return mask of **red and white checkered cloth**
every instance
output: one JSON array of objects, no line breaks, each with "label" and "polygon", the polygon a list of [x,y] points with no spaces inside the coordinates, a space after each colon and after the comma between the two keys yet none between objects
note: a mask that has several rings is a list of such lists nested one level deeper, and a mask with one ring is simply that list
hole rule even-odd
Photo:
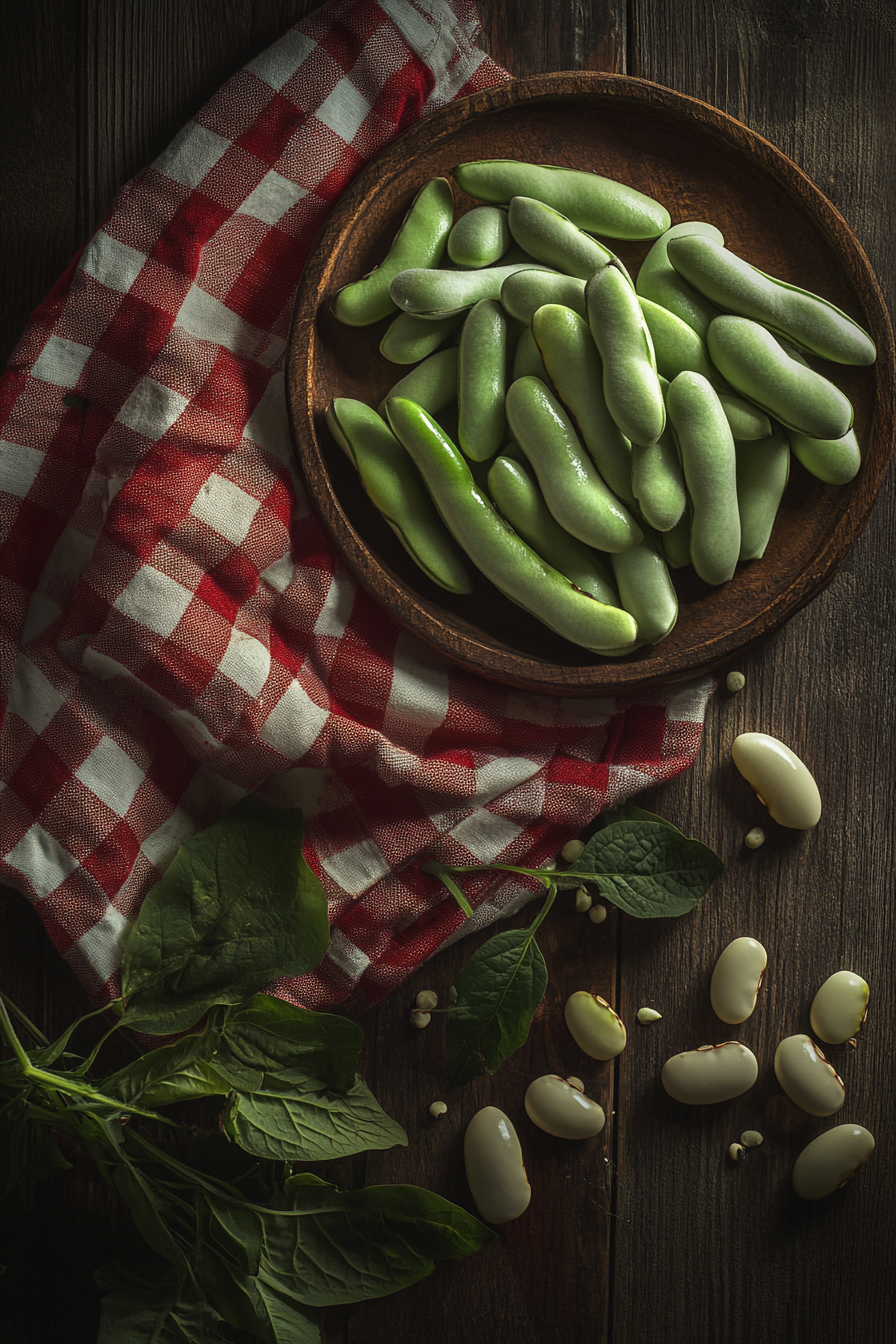
[{"label": "red and white checkered cloth", "polygon": [[225,83],[164,154],[122,190],[104,223],[34,315],[2,381],[0,482],[2,505],[2,876],[33,901],[53,942],[97,1003],[114,996],[123,940],[144,896],[183,840],[247,791],[305,809],[308,858],[326,888],[333,924],[331,949],[318,971],[276,987],[294,1001],[325,1009],[350,997],[375,1002],[445,943],[508,912],[533,895],[531,887],[493,877],[469,885],[476,914],[468,923],[435,881],[418,873],[421,858],[543,865],[604,807],[690,767],[698,750],[711,681],[619,700],[556,699],[518,693],[464,673],[429,653],[390,622],[342,569],[309,510],[292,466],[283,369],[294,291],[317,230],[340,193],[369,157],[412,123],[455,98],[510,78],[475,46],[479,26],[472,0],[331,0]]}]

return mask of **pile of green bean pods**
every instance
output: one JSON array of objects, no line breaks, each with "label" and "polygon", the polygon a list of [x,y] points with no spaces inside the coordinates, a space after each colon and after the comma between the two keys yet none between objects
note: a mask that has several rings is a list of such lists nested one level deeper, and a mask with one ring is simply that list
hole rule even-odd
[{"label": "pile of green bean pods", "polygon": [[[337,292],[331,308],[341,323],[364,327],[391,318],[379,344],[381,355],[406,370],[375,409],[354,398],[336,397],[326,417],[335,441],[354,463],[365,491],[423,573],[449,592],[470,594],[478,572],[552,632],[601,656],[618,657],[665,639],[679,619],[672,571],[689,566],[709,586],[729,582],[739,562],[759,560],[765,552],[795,456],[806,470],[832,486],[852,480],[862,463],[849,399],[810,359],[869,366],[877,355],[869,333],[825,299],[761,272],[728,249],[718,228],[701,220],[674,224],[661,203],[617,181],[575,169],[494,158],[460,165],[451,171],[456,185],[477,203],[456,218],[453,185],[447,178],[432,179],[416,196],[381,265]],[[597,238],[654,241],[633,280],[622,261]]]}]

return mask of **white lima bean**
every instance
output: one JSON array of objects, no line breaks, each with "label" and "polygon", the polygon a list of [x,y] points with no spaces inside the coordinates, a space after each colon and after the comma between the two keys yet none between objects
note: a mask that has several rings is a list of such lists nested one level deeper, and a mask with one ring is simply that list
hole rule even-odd
[{"label": "white lima bean", "polygon": [[711,980],[710,989],[711,1004],[717,1017],[727,1024],[738,1024],[747,1020],[753,1012],[767,963],[767,954],[762,944],[752,937],[740,937],[728,944],[717,960]]},{"label": "white lima bean", "polygon": [[464,1132],[464,1157],[467,1180],[475,1204],[482,1218],[488,1223],[501,1224],[515,1220],[527,1209],[531,1196],[520,1144],[513,1123],[498,1107],[486,1106],[475,1113]]},{"label": "white lima bean", "polygon": [[870,1131],[859,1125],[846,1123],[837,1126],[819,1135],[804,1148],[795,1162],[792,1174],[792,1186],[797,1196],[805,1200],[818,1200],[828,1196],[850,1179],[858,1169],[871,1155],[876,1144]]},{"label": "white lima bean", "polygon": [[841,1108],[845,1099],[845,1090],[843,1082],[816,1044],[806,1034],[797,1034],[783,1039],[777,1048],[774,1059],[774,1070],[781,1087],[794,1103],[809,1114],[820,1117],[830,1116]]},{"label": "white lima bean", "polygon": [[592,1058],[605,1061],[615,1057],[624,1049],[626,1042],[626,1029],[621,1019],[605,999],[586,991],[577,991],[568,998],[565,1007],[565,1021],[574,1039],[581,1049]]},{"label": "white lima bean", "polygon": [[527,1114],[534,1124],[552,1136],[572,1140],[592,1138],[603,1129],[606,1117],[601,1106],[585,1096],[583,1091],[557,1075],[544,1075],[530,1083],[525,1094],[524,1103]]},{"label": "white lima bean", "polygon": [[715,1104],[742,1095],[754,1084],[758,1075],[758,1063],[754,1054],[739,1042],[731,1041],[714,1046],[708,1045],[680,1053],[670,1058],[663,1067],[661,1078],[664,1089],[674,1100],[691,1105]]},{"label": "white lima bean", "polygon": [[870,992],[867,982],[853,971],[841,970],[829,976],[816,993],[810,1008],[810,1025],[815,1035],[828,1044],[841,1044],[852,1038],[860,1029],[865,1019]]},{"label": "white lima bean", "polygon": [[761,732],[747,732],[736,737],[732,745],[732,755],[735,766],[754,790],[775,821],[784,827],[805,830],[811,829],[818,823],[821,813],[821,800],[815,780],[802,760],[779,739]]}]

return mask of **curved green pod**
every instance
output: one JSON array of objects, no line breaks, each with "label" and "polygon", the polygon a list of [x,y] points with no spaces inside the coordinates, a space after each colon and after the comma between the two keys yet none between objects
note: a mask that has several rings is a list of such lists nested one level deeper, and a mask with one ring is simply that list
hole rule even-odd
[{"label": "curved green pod", "polygon": [[719,309],[680,275],[669,261],[667,250],[670,239],[695,233],[710,237],[721,243],[725,242],[722,233],[713,225],[699,221],[688,221],[671,226],[655,242],[640,266],[636,279],[637,293],[673,313],[688,325],[704,340],[710,321],[719,314]]},{"label": "curved green pod", "polygon": [[525,328],[518,341],[513,359],[511,381],[516,381],[521,378],[528,376],[535,377],[546,383],[550,381],[530,325]]},{"label": "curved green pod", "polygon": [[483,299],[476,303],[467,315],[461,334],[458,352],[458,439],[461,449],[467,457],[476,461],[486,461],[498,451],[506,435],[505,395],[507,384],[508,344],[508,321],[501,303],[494,299]]},{"label": "curved green pod", "polygon": [[853,479],[861,466],[861,450],[854,428],[850,428],[845,435],[838,439],[824,439],[810,436],[793,431],[787,431],[792,452],[807,471],[821,481],[833,485],[843,485]]},{"label": "curved green pod", "polygon": [[735,441],[751,441],[765,438],[772,433],[772,424],[768,416],[752,402],[732,392],[720,390],[716,388]]},{"label": "curved green pod", "polygon": [[392,314],[397,306],[390,293],[390,285],[396,275],[409,268],[430,268],[438,266],[444,255],[453,219],[454,203],[451,183],[446,178],[435,178],[425,184],[417,194],[395,236],[383,262],[368,274],[338,291],[332,303],[332,311],[339,321],[352,326],[366,326]]},{"label": "curved green pod", "polygon": [[609,570],[594,549],[581,542],[558,523],[548,509],[536,480],[525,465],[501,453],[495,459],[488,472],[488,493],[506,521],[538,555],[585,593],[599,601],[612,606],[620,606],[619,598]]},{"label": "curved green pod", "polygon": [[639,298],[618,267],[611,264],[593,274],[586,284],[586,306],[588,323],[603,366],[603,387],[606,403],[617,426],[630,441],[648,445],[657,441],[665,425],[665,409],[651,336],[641,309]]},{"label": "curved green pod", "polygon": [[429,413],[436,416],[458,399],[458,347],[452,346],[436,352],[424,359],[394,384],[378,406],[378,412],[382,417],[386,398],[390,396],[404,396],[423,406]]},{"label": "curved green pod", "polygon": [[807,365],[790,357],[772,333],[764,326],[750,319],[733,315],[722,315],[709,325],[707,348],[712,362],[731,386],[789,429],[817,438],[836,439],[846,434],[853,422],[853,409],[848,399],[835,385]]},{"label": "curved green pod", "polygon": [[501,303],[510,315],[527,324],[531,322],[536,310],[546,304],[560,304],[571,309],[584,318],[586,314],[584,294],[586,282],[580,278],[546,270],[545,271],[518,271],[506,279],[501,288]]},{"label": "curved green pod", "polygon": [[491,159],[464,163],[454,168],[452,174],[458,186],[473,198],[499,204],[508,204],[513,196],[529,196],[543,201],[567,217],[584,230],[614,238],[635,240],[655,238],[670,226],[670,216],[665,207],[653,198],[625,184],[590,172],[553,165],[537,165],[509,159]]},{"label": "curved green pod", "polygon": [[524,196],[514,196],[509,202],[508,217],[509,228],[514,239],[528,254],[557,271],[584,280],[615,258],[613,253],[563,215],[540,200]]},{"label": "curved green pod", "polygon": [[668,258],[679,274],[725,312],[757,321],[808,352],[838,363],[856,365],[869,365],[875,362],[876,349],[870,334],[849,316],[820,296],[765,274],[712,238],[691,236],[672,239],[668,246]]},{"label": "curved green pod", "polygon": [[488,266],[500,260],[507,251],[511,240],[506,209],[494,206],[486,205],[475,207],[459,218],[452,227],[447,239],[447,252],[450,259],[455,265],[472,268]]},{"label": "curved green pod", "polygon": [[326,422],[335,441],[356,467],[365,491],[391,528],[408,554],[426,575],[441,587],[456,593],[468,594],[473,591],[472,571],[463,551],[443,524],[419,473],[407,453],[381,416],[363,402],[349,398],[335,398],[326,410]]},{"label": "curved green pod", "polygon": [[446,526],[465,550],[475,566],[511,601],[523,608],[553,632],[579,646],[607,656],[620,656],[636,646],[637,625],[629,614],[589,597],[538,556],[499,515],[488,496],[477,486],[463,455],[427,413],[406,399],[395,398],[387,403],[387,413],[392,429],[417,466]]},{"label": "curved green pod", "polygon": [[631,513],[606,485],[578,436],[568,415],[547,385],[535,377],[523,377],[513,382],[508,389],[506,400],[507,420],[514,438],[523,451],[536,476],[549,510],[558,522],[581,541],[602,551],[611,552],[629,549],[641,540],[642,532]]},{"label": "curved green pod", "polygon": [[688,502],[680,519],[674,526],[660,536],[660,541],[662,552],[669,567],[673,569],[682,569],[691,565],[690,540],[691,520],[690,503]]},{"label": "curved green pod", "polygon": [[461,313],[483,298],[499,299],[503,281],[517,270],[532,268],[544,269],[537,262],[519,262],[507,265],[500,265],[474,270],[453,270],[442,268],[409,268],[398,273],[391,282],[390,292],[396,306],[403,311],[424,317],[441,318]]},{"label": "curved green pod", "polygon": [[379,345],[380,354],[391,362],[402,364],[415,364],[436,351],[448,340],[461,324],[464,313],[462,311],[440,319],[423,318],[404,312],[398,313],[385,331]]},{"label": "curved green pod", "polygon": [[659,533],[665,534],[671,531],[681,519],[687,506],[687,496],[680,458],[671,425],[667,423],[666,427],[658,440],[652,445],[631,444],[631,470],[632,486],[638,510],[645,521]]},{"label": "curved green pod", "polygon": [[765,552],[788,480],[790,467],[790,447],[785,433],[778,425],[766,439],[752,442],[735,443],[737,496],[741,530],[740,561],[760,559]]},{"label": "curved green pod", "polygon": [[636,620],[640,641],[645,644],[655,645],[665,639],[677,623],[679,608],[678,598],[669,573],[669,569],[656,538],[648,531],[639,545],[624,553],[612,555],[610,561],[621,604]]},{"label": "curved green pod", "polygon": [[707,583],[717,585],[732,579],[739,557],[741,537],[737,495],[734,441],[716,391],[704,376],[685,370],[670,383],[667,396],[668,413],[679,449],[690,505],[690,558],[696,573]]},{"label": "curved green pod", "polygon": [[560,400],[572,416],[579,435],[607,485],[630,510],[636,508],[632,487],[632,446],[610,414],[603,391],[602,364],[586,319],[563,305],[549,304],[537,309],[532,322],[532,332],[550,381]]}]

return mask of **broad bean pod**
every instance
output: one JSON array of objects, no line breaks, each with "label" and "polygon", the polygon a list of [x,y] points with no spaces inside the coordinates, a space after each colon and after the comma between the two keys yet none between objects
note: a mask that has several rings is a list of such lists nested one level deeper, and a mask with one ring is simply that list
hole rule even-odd
[{"label": "broad bean pod", "polygon": [[654,646],[667,637],[677,622],[679,608],[678,599],[667,565],[655,536],[647,532],[639,545],[623,553],[612,555],[610,561],[621,604],[636,620],[640,642]]},{"label": "broad bean pod", "polygon": [[698,373],[685,371],[670,383],[667,399],[669,416],[679,448],[690,505],[690,542],[691,562],[698,575],[707,583],[718,585],[732,579],[739,557],[741,536],[736,483],[736,459],[733,439],[717,393],[708,380]]},{"label": "broad bean pod", "polygon": [[458,355],[458,438],[460,447],[467,457],[477,461],[486,461],[498,451],[506,432],[505,397],[507,382],[508,342],[508,324],[506,314],[500,303],[494,299],[483,299],[475,304],[466,318],[461,334]]},{"label": "broad bean pod", "polygon": [[535,259],[564,274],[585,280],[595,271],[615,258],[613,253],[563,215],[540,200],[515,195],[509,203],[508,220],[511,233],[519,245]]},{"label": "broad bean pod", "polygon": [[396,275],[391,283],[390,292],[395,304],[400,310],[424,317],[443,318],[453,314],[460,314],[482,298],[499,299],[502,285],[505,279],[516,271],[528,268],[546,269],[534,261],[513,263],[474,270],[453,270],[438,268],[409,268]]},{"label": "broad bean pod", "polygon": [[838,439],[826,439],[813,437],[793,431],[787,433],[793,454],[810,474],[828,484],[843,485],[853,479],[861,466],[861,450],[854,428],[850,428],[845,435]]},{"label": "broad bean pod", "polygon": [[806,351],[841,364],[869,365],[875,362],[876,349],[870,334],[849,316],[819,295],[765,274],[712,238],[693,235],[672,239],[668,246],[668,259],[681,275],[722,310],[760,322]]},{"label": "broad bean pod", "polygon": [[518,341],[514,355],[511,382],[527,376],[535,377],[547,383],[550,381],[530,325],[525,328]]},{"label": "broad bean pod", "polygon": [[446,178],[435,178],[425,184],[417,194],[396,234],[382,263],[362,278],[342,288],[333,299],[332,310],[338,320],[348,325],[363,326],[372,324],[394,312],[397,306],[390,292],[391,282],[397,274],[411,267],[420,268],[436,268],[444,255],[453,219],[454,202],[451,184]]},{"label": "broad bean pod", "polygon": [[463,455],[427,413],[405,398],[390,399],[386,408],[390,425],[418,467],[445,524],[465,550],[474,564],[504,595],[556,633],[579,646],[610,657],[624,654],[637,644],[637,627],[633,618],[620,609],[593,600],[542,559],[503,520],[486,494],[477,486]]},{"label": "broad bean pod", "polygon": [[713,225],[698,221],[688,221],[671,226],[656,240],[639,268],[636,280],[636,287],[638,294],[662,306],[685,322],[704,340],[710,321],[719,314],[719,309],[679,275],[669,260],[667,250],[670,239],[697,233],[715,239],[720,243],[725,242],[722,233]]},{"label": "broad bean pod", "polygon": [[383,416],[386,396],[404,396],[420,404],[431,414],[437,415],[455,402],[458,396],[458,347],[452,346],[429,355],[394,384],[378,406],[378,413]]},{"label": "broad bean pod", "polygon": [[741,528],[740,561],[760,559],[765,552],[789,477],[790,463],[790,447],[786,436],[780,426],[775,426],[771,435],[762,440],[735,444],[737,496]]},{"label": "broad bean pod", "polygon": [[[659,533],[667,534],[679,523],[687,507],[687,495],[679,452],[669,420],[659,438],[651,445],[631,444],[631,482],[638,510],[645,521]],[[660,382],[665,398],[668,388],[668,381],[660,376]]]},{"label": "broad bean pod", "polygon": [[478,206],[461,216],[452,227],[447,239],[447,254],[454,264],[462,267],[475,268],[491,265],[503,257],[510,245],[511,237],[508,225],[506,209],[493,206]]},{"label": "broad bean pod", "polygon": [[464,310],[440,319],[424,318],[405,312],[398,313],[384,333],[379,346],[380,353],[391,362],[402,364],[412,364],[417,363],[436,351],[457,329],[463,320]]},{"label": "broad bean pod", "polygon": [[586,284],[587,320],[603,365],[603,387],[606,403],[617,426],[630,441],[646,445],[656,442],[665,427],[665,409],[651,337],[637,295],[617,266],[611,263],[593,274]]},{"label": "broad bean pod", "polygon": [[473,198],[499,204],[508,204],[513,196],[528,196],[544,201],[586,231],[614,238],[637,240],[655,238],[670,226],[670,215],[663,205],[651,197],[615,180],[582,170],[553,165],[539,165],[508,159],[490,159],[464,163],[454,168],[451,173],[459,187]]},{"label": "broad bean pod", "polygon": [[571,309],[582,317],[587,317],[584,297],[585,281],[579,278],[555,272],[530,270],[517,272],[506,279],[502,285],[500,298],[503,306],[510,315],[525,323],[530,323],[537,309],[546,304],[560,304]]}]

